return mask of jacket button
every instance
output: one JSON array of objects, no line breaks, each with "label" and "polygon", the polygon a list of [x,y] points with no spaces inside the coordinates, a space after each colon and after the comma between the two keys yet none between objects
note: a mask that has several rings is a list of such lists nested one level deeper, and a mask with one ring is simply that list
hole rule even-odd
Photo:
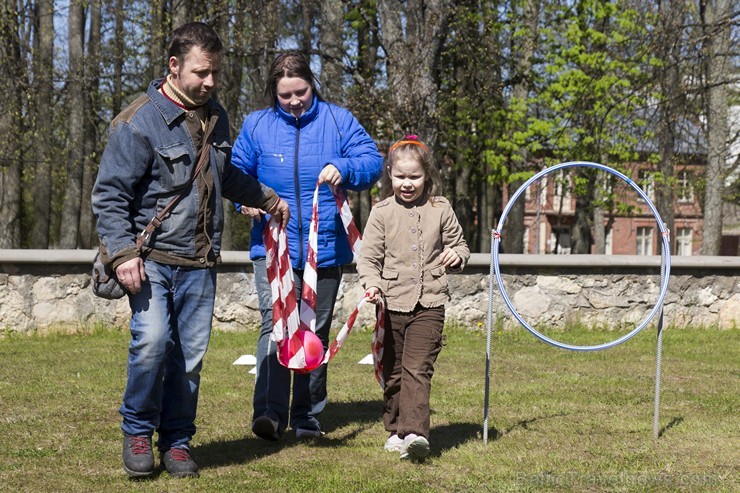
[{"label": "jacket button", "polygon": [[416,228],[414,227],[413,226],[410,230],[411,233],[415,233],[416,232]]},{"label": "jacket button", "polygon": [[408,214],[409,216],[413,216],[413,211],[409,211]]},{"label": "jacket button", "polygon": [[412,247],[411,247],[413,251],[416,251],[417,249],[417,245],[412,245]]},{"label": "jacket button", "polygon": [[411,283],[415,285],[417,282],[417,280],[416,279],[412,279],[411,282]]},{"label": "jacket button", "polygon": [[200,258],[199,261],[202,265],[203,264],[206,262],[206,259],[204,258]]},{"label": "jacket button", "polygon": [[416,268],[417,267],[417,263],[412,263],[412,268]]}]

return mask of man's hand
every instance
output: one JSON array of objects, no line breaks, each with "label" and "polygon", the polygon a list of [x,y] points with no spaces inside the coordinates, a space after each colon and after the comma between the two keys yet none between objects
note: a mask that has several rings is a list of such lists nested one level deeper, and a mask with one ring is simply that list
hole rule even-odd
[{"label": "man's hand", "polygon": [[290,217],[290,213],[288,204],[283,199],[279,199],[267,212],[277,219],[283,227],[287,227]]},{"label": "man's hand", "polygon": [[318,184],[328,183],[335,186],[339,186],[342,182],[342,178],[341,174],[337,168],[332,164],[327,164],[322,170],[318,178]]},{"label": "man's hand", "polygon": [[139,256],[123,263],[116,268],[116,277],[126,290],[132,294],[140,293],[142,284],[146,279],[146,275],[143,261]]}]

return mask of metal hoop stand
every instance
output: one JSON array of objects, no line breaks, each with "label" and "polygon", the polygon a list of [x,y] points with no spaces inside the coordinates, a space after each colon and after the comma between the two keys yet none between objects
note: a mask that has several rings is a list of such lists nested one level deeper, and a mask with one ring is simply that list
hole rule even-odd
[{"label": "metal hoop stand", "polygon": [[[505,207],[498,224],[498,228],[491,231],[491,262],[487,324],[486,351],[486,372],[484,406],[484,418],[483,441],[487,443],[488,431],[491,343],[491,334],[493,322],[493,284],[494,274],[501,296],[513,315],[523,327],[540,340],[556,347],[574,351],[595,351],[614,347],[630,339],[638,333],[659,313],[657,343],[653,433],[656,440],[659,436],[659,416],[663,315],[662,304],[667,291],[670,272],[670,257],[669,232],[655,207],[641,188],[625,175],[611,168],[598,163],[583,161],[575,161],[560,164],[544,169],[525,182],[514,194]],[[569,167],[586,167],[599,169],[618,177],[632,187],[645,202],[653,214],[661,232],[662,247],[661,258],[661,289],[656,303],[652,310],[638,326],[627,334],[611,342],[589,346],[580,346],[561,343],[540,333],[528,324],[516,310],[505,289],[500,271],[499,258],[499,250],[501,235],[505,221],[513,205],[531,184],[546,175]]]}]

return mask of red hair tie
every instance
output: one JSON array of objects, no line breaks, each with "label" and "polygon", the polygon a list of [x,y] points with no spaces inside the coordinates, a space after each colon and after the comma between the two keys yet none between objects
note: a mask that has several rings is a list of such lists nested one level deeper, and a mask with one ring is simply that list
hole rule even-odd
[{"label": "red hair tie", "polygon": [[407,134],[404,139],[397,142],[390,147],[389,154],[390,154],[397,148],[402,145],[415,145],[419,146],[425,150],[427,150],[427,146],[418,140],[418,136],[415,134]]}]

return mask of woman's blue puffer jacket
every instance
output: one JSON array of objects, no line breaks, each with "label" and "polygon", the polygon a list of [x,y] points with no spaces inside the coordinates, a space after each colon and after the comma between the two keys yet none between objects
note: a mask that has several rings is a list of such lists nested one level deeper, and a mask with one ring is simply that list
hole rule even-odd
[{"label": "woman's blue puffer jacket", "polygon": [[[327,164],[333,164],[342,174],[342,188],[358,191],[371,187],[381,176],[383,159],[371,137],[349,111],[314,97],[312,107],[298,119],[279,108],[272,107],[251,113],[247,116],[233,148],[232,160],[235,165],[275,190],[279,196],[289,204],[291,215],[287,230],[288,243],[293,267],[302,270],[305,265],[314,191],[319,174]],[[323,184],[319,191],[318,268],[343,265],[351,262],[353,257],[335,201],[328,185]],[[268,221],[254,221],[251,233],[250,255],[253,260],[265,257],[263,231]]]}]

